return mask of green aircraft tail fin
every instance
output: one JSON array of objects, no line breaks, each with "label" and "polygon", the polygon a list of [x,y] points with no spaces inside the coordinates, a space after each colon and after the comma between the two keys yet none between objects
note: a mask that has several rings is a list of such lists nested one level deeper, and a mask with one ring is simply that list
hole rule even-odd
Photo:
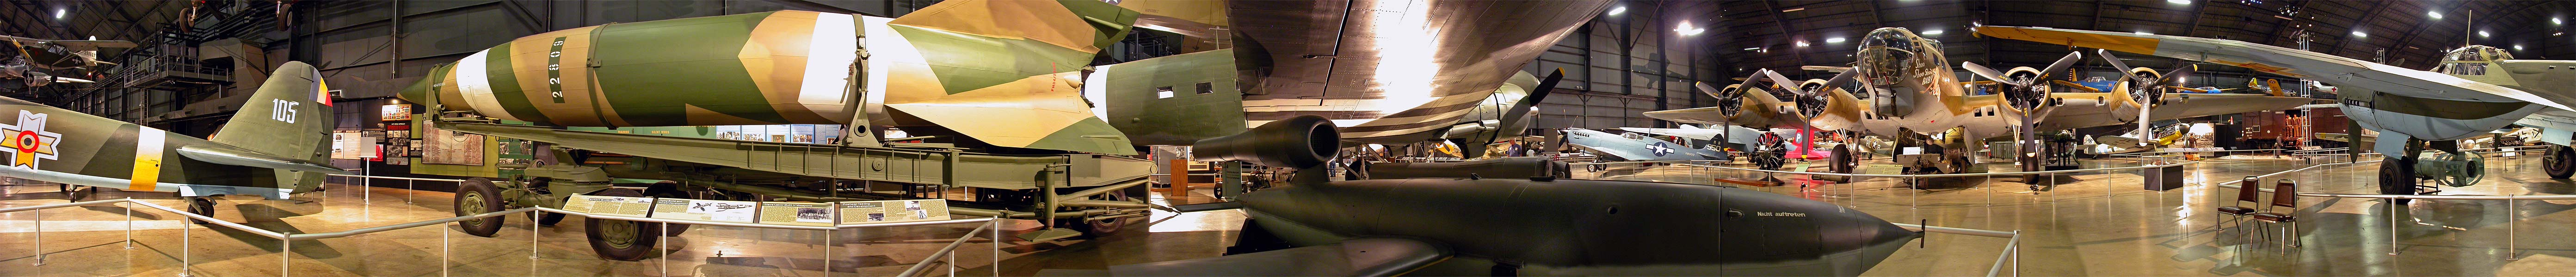
[{"label": "green aircraft tail fin", "polygon": [[[208,139],[211,141],[262,154],[316,164],[327,164],[329,133],[335,123],[330,96],[330,89],[316,68],[301,62],[289,62],[280,66],[248,99],[226,124]],[[316,189],[326,174],[338,172],[311,172],[275,168],[279,177],[276,181],[281,188],[295,188],[294,192],[304,192]]]}]

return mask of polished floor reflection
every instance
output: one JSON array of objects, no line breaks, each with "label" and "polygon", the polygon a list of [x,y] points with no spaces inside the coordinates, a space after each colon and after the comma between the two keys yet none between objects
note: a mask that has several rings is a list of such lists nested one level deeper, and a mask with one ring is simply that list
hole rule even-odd
[{"label": "polished floor reflection", "polygon": [[[2420,200],[2392,211],[2384,200],[2299,197],[2297,247],[2284,247],[2273,225],[2237,221],[2215,214],[2213,206],[2231,201],[2235,191],[2207,184],[2341,160],[2337,155],[2311,161],[2262,156],[2213,158],[2185,166],[2187,187],[2168,191],[2144,191],[2139,173],[2129,170],[2046,176],[2030,186],[2017,176],[1922,180],[1915,189],[1902,179],[1877,178],[1846,184],[1802,180],[1804,175],[1769,175],[1682,166],[1622,167],[1578,173],[1581,177],[1733,185],[1769,178],[1786,179],[1789,185],[1753,188],[1846,205],[1891,221],[1952,227],[2023,232],[2019,272],[2034,276],[2561,276],[2576,275],[2576,241],[2559,239],[2576,227],[2576,200]],[[345,238],[295,242],[289,263],[293,276],[438,276],[442,269],[455,276],[689,275],[876,276],[893,275],[976,226],[972,224],[831,232],[699,227],[671,239],[667,265],[657,258],[633,262],[597,260],[590,252],[578,217],[533,233],[525,216],[511,216],[505,229],[493,238],[467,236],[445,227],[426,227]],[[1040,227],[1033,221],[1006,220],[999,249],[987,238],[972,239],[958,252],[959,276],[1083,275],[1113,265],[1217,256],[1240,229],[1241,212],[1221,211],[1179,214],[1157,211],[1110,236],[1032,243],[1010,237]],[[34,240],[35,212],[0,213],[0,245],[0,276],[165,276],[178,274],[183,223],[165,212],[136,210],[136,248],[124,249],[124,210],[113,206],[47,210],[43,213],[45,265],[36,264]],[[337,183],[308,203],[237,198],[220,201],[216,217],[265,229],[298,233],[329,232],[450,216],[450,194],[406,190],[380,182],[376,189]],[[1981,276],[2001,251],[2006,239],[1934,233],[1865,274],[1877,276]],[[199,227],[186,232],[191,276],[273,276],[279,273],[278,241],[228,230]],[[2489,157],[2490,176],[2478,186],[2445,188],[2443,194],[2512,195],[2576,195],[2576,183],[2550,179],[2539,172],[2539,158]],[[2372,194],[2376,163],[2324,167],[2266,179],[2297,179],[2305,192]],[[0,186],[0,207],[63,203],[66,196],[50,186]],[[110,192],[89,199],[133,197],[164,205],[179,205],[166,193]],[[1155,194],[1158,202],[1199,202],[1208,194],[1203,190]],[[2137,166],[2138,158],[2086,160],[2086,168]],[[538,234],[535,259],[529,257],[531,233]],[[1986,164],[1997,171],[2009,170],[2006,164]]]}]

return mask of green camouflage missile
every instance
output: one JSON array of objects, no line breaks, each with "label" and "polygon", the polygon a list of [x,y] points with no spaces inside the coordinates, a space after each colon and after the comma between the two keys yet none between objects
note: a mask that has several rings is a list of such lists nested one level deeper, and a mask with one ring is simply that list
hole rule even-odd
[{"label": "green camouflage missile", "polygon": [[946,1],[898,19],[795,10],[601,25],[560,30],[516,39],[442,66],[399,96],[406,100],[489,117],[559,126],[687,126],[791,124],[850,124],[864,118],[870,125],[937,126],[997,146],[1125,154],[1134,149],[1120,132],[1092,114],[1079,92],[1081,71],[1101,49],[1125,36],[1137,13],[1099,1],[1063,0],[1059,1]]}]

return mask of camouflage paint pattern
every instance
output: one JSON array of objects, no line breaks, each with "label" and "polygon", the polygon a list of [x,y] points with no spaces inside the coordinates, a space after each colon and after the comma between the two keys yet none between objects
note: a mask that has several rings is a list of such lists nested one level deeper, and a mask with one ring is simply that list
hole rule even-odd
[{"label": "camouflage paint pattern", "polygon": [[183,149],[249,155],[255,158],[313,163],[326,163],[328,131],[334,120],[320,73],[311,65],[289,61],[276,71],[222,129],[208,140],[11,98],[0,97],[0,134],[0,154],[9,156],[0,168],[0,176],[80,185],[142,191],[178,192],[182,196],[223,195],[252,195],[284,200],[288,193],[315,190],[326,172],[307,172],[223,164],[190,158]]},{"label": "camouflage paint pattern", "polygon": [[783,11],[612,24],[560,30],[520,38],[434,69],[429,77],[399,95],[406,100],[501,119],[560,126],[681,126],[803,124],[850,124],[865,115],[872,125],[915,126],[935,125],[998,146],[1122,154],[1134,153],[1131,144],[1105,121],[1091,117],[1079,94],[1079,72],[1100,49],[1124,36],[1136,13],[1097,1],[1066,0],[1060,1],[946,1],[898,19],[805,11]]}]

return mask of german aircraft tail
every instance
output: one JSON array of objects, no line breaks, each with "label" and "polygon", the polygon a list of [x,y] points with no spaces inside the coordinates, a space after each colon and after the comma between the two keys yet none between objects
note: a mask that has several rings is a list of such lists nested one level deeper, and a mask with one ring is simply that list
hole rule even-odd
[{"label": "german aircraft tail", "polygon": [[193,159],[222,164],[268,168],[277,171],[277,183],[280,188],[294,188],[293,192],[306,192],[316,190],[327,173],[338,173],[327,164],[329,133],[334,121],[328,86],[314,67],[301,62],[288,62],[277,69],[247,100],[228,122],[208,140],[251,152],[227,151],[195,151],[182,147],[179,152]]}]

